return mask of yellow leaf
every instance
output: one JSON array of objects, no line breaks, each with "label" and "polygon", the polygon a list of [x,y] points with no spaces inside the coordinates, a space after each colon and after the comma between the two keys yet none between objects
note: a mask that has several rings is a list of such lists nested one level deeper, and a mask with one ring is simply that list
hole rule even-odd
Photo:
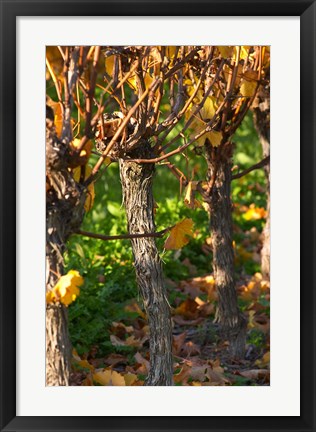
[{"label": "yellow leaf", "polygon": [[191,209],[199,207],[200,208],[202,207],[200,202],[196,199],[195,200],[195,195],[198,183],[197,181],[190,181],[187,186],[184,201],[185,205]]},{"label": "yellow leaf", "polygon": [[105,58],[105,70],[108,75],[111,76],[113,75],[113,71],[115,56],[113,55],[110,56]]},{"label": "yellow leaf", "polygon": [[97,372],[93,375],[93,380],[98,383],[104,386],[125,386],[125,381],[123,376],[117,372],[115,371],[108,370],[105,370]]},{"label": "yellow leaf", "polygon": [[165,47],[166,51],[165,50],[166,54],[166,55],[169,59],[173,59],[176,53],[176,51],[177,47],[175,46],[167,46]]},{"label": "yellow leaf", "polygon": [[242,96],[247,97],[252,97],[255,93],[257,87],[257,83],[254,81],[252,81],[242,80],[242,83],[240,87],[240,92]]},{"label": "yellow leaf", "polygon": [[63,117],[61,105],[62,104],[58,103],[55,105],[54,118],[54,122],[56,129],[56,133],[59,138],[61,136],[63,121]]},{"label": "yellow leaf", "polygon": [[192,219],[187,218],[182,221],[178,223],[172,228],[169,236],[164,244],[164,248],[168,250],[175,249],[179,249],[186,245],[189,241],[188,236],[193,236],[193,223]]},{"label": "yellow leaf", "polygon": [[211,97],[206,98],[205,102],[200,112],[201,115],[204,121],[207,122],[211,120],[215,114],[217,107],[216,99],[214,97],[210,96]]},{"label": "yellow leaf", "polygon": [[241,81],[240,92],[241,95],[245,97],[251,97],[255,94],[257,87],[257,81],[258,75],[257,77],[257,72],[253,71],[249,71],[244,74],[244,75]]},{"label": "yellow leaf", "polygon": [[61,103],[53,101],[51,98],[47,98],[46,103],[47,101],[47,105],[48,105],[53,109],[54,113],[54,122],[57,136],[59,137],[61,136],[63,120],[63,116]]},{"label": "yellow leaf", "polygon": [[138,378],[136,374],[128,373],[125,375],[124,376],[125,384],[126,386],[130,386],[135,382],[136,382]]},{"label": "yellow leaf", "polygon": [[80,360],[77,364],[81,367],[87,369],[91,370],[89,371],[94,371],[94,367],[86,360]]},{"label": "yellow leaf", "polygon": [[217,131],[212,131],[207,134],[207,137],[213,147],[216,147],[220,145],[222,138],[222,133]]},{"label": "yellow leaf", "polygon": [[[74,180],[78,183],[80,181],[82,170],[84,170],[84,180],[85,180],[90,176],[92,172],[92,168],[88,165],[84,165],[83,167],[79,166],[73,169],[72,171]],[[94,203],[95,195],[94,184],[93,182],[88,185],[87,191],[86,198],[84,206],[85,211],[88,212],[92,207]]]},{"label": "yellow leaf", "polygon": [[74,270],[70,270],[67,274],[60,277],[60,278],[52,290],[46,294],[46,299],[47,303],[59,302],[67,306],[73,302],[77,297],[81,293],[79,288],[83,283],[83,279],[80,275],[78,271]]},{"label": "yellow leaf", "polygon": [[262,359],[260,359],[256,360],[255,365],[259,367],[260,368],[264,368],[270,364],[270,350],[263,355]]},{"label": "yellow leaf", "polygon": [[217,48],[220,53],[223,59],[224,58],[230,58],[232,56],[233,52],[233,47],[231,46],[218,46]]},{"label": "yellow leaf", "polygon": [[95,195],[94,183],[90,183],[90,184],[87,189],[87,194],[84,206],[85,211],[87,212],[92,208],[94,203]]},{"label": "yellow leaf", "polygon": [[248,221],[253,220],[258,220],[263,219],[267,217],[267,211],[263,208],[259,208],[254,206],[256,205],[252,204],[248,207],[250,208],[243,214],[243,218]]},{"label": "yellow leaf", "polygon": [[[80,159],[78,165],[84,165],[88,162],[89,156],[90,158],[92,147],[92,143],[90,139],[85,145],[83,149],[80,152]],[[81,141],[81,139],[76,138],[70,143],[70,147],[75,150],[76,149],[77,149]]]},{"label": "yellow leaf", "polygon": [[[248,58],[249,57],[249,53],[251,46],[242,46],[241,45],[240,50],[239,60],[244,60]],[[237,57],[237,46],[235,46],[233,50],[234,52],[233,59],[235,60]]]}]

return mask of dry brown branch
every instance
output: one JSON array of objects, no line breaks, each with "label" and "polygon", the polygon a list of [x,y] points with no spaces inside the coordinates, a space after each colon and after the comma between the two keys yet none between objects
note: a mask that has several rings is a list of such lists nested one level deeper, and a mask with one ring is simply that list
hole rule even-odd
[{"label": "dry brown branch", "polygon": [[146,89],[142,95],[138,100],[135,105],[131,108],[113,137],[102,154],[100,158],[94,167],[92,171],[92,175],[96,174],[102,165],[106,157],[109,153],[114,145],[115,145],[116,141],[120,135],[121,135],[128,123],[132,116],[140,105],[144,100],[148,94],[149,91],[153,89],[158,85],[160,84],[160,78],[157,78],[152,84],[151,86]]},{"label": "dry brown branch", "polygon": [[174,227],[172,226],[169,227],[157,232],[147,233],[128,234],[114,235],[113,236],[100,234],[98,233],[93,233],[81,230],[78,230],[74,233],[84,236],[88,237],[102,240],[106,241],[113,240],[138,239],[136,238],[161,238]]},{"label": "dry brown branch", "polygon": [[238,179],[246,175],[254,170],[261,168],[269,164],[270,160],[270,156],[267,156],[267,157],[263,159],[259,162],[253,165],[247,169],[243,170],[243,171],[236,174],[232,175],[232,180]]}]

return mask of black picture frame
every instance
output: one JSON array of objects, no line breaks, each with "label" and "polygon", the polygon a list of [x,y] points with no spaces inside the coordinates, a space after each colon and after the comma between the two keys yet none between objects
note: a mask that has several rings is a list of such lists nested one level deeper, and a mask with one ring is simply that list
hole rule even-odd
[{"label": "black picture frame", "polygon": [[[1,56],[0,110],[1,114],[0,177],[0,213],[1,311],[1,412],[1,431],[146,431],[246,431],[316,431],[315,410],[316,405],[315,390],[316,339],[315,322],[316,309],[315,304],[315,262],[316,154],[315,148],[316,112],[315,108],[316,94],[316,6],[315,1],[295,0],[165,0],[159,1],[143,0],[131,1],[109,0],[92,1],[68,0],[62,2],[50,1],[18,1],[0,0]],[[169,417],[133,417],[41,417],[40,411],[36,417],[26,417],[16,416],[16,243],[16,145],[16,16],[106,16],[109,10],[111,16],[157,16],[300,16],[300,63],[301,85],[300,139],[301,229],[301,370],[301,415],[297,417],[183,417],[179,416]]]}]

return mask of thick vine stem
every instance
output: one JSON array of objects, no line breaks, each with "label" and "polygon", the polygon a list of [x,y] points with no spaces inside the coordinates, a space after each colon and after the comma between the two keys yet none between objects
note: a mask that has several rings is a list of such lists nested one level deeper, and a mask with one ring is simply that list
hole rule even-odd
[{"label": "thick vine stem", "polygon": [[[64,273],[63,255],[66,241],[71,233],[80,227],[84,214],[85,189],[80,185],[76,183],[67,168],[68,152],[68,147],[57,138],[54,126],[51,120],[47,118],[46,123],[46,170],[47,182],[46,205],[46,292],[52,290],[60,276]],[[71,364],[71,345],[68,332],[68,309],[62,304],[47,304],[46,309],[46,386],[69,386]]]},{"label": "thick vine stem", "polygon": [[213,265],[214,275],[218,297],[218,308],[216,314],[215,321],[219,323],[221,331],[225,337],[229,340],[229,346],[231,354],[233,358],[243,358],[245,350],[246,328],[246,319],[240,311],[238,305],[234,279],[234,257],[232,233],[232,208],[230,195],[231,193],[231,146],[215,149],[207,142],[205,146],[208,166],[208,179],[214,179],[213,185],[209,192],[210,195],[208,201],[210,212],[210,226],[212,239],[213,255]]},{"label": "thick vine stem", "polygon": [[[150,329],[150,370],[144,385],[151,386],[168,386],[173,384],[172,337],[172,331],[170,309],[166,294],[161,261],[154,238],[150,237],[131,239],[137,281],[147,315]],[[120,159],[120,171],[123,193],[124,204],[127,218],[128,230],[130,234],[142,232],[151,233],[155,231],[154,212],[154,204],[152,186],[152,182],[154,171],[154,164],[139,164]],[[128,156],[132,158],[137,157],[148,158],[151,154],[151,149],[148,141],[144,141]]]}]

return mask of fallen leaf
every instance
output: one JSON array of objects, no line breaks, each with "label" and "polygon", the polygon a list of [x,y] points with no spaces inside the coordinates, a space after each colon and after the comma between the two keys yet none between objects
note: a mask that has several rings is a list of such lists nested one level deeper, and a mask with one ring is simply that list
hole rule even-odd
[{"label": "fallen leaf", "polygon": [[173,312],[177,315],[181,315],[185,318],[190,319],[196,319],[198,316],[198,303],[194,300],[193,300],[189,298],[188,299],[181,303]]},{"label": "fallen leaf", "polygon": [[135,359],[137,363],[145,367],[146,372],[148,373],[150,368],[150,366],[149,361],[144,358],[138,351],[134,356]]},{"label": "fallen leaf", "polygon": [[246,378],[254,380],[263,379],[267,379],[269,380],[270,375],[270,371],[266,369],[253,369],[255,370],[251,370],[240,372],[240,375]]},{"label": "fallen leaf", "polygon": [[183,332],[182,334],[176,335],[173,336],[173,351],[174,355],[180,355],[182,347],[185,342],[186,336],[187,336],[187,332]]},{"label": "fallen leaf", "polygon": [[124,346],[126,345],[125,342],[116,336],[114,335],[110,335],[110,340],[113,346]]},{"label": "fallen leaf", "polygon": [[192,368],[190,372],[190,378],[194,379],[193,380],[202,382],[206,380],[207,376],[207,373],[209,369],[209,366],[207,365],[201,365],[203,366],[193,367]]},{"label": "fallen leaf", "polygon": [[134,302],[124,307],[125,311],[130,312],[136,313],[143,318],[146,319],[146,315],[142,310],[138,304],[139,303]]},{"label": "fallen leaf", "polygon": [[98,383],[105,386],[125,386],[125,381],[124,377],[120,374],[118,372],[107,369],[106,369],[102,371],[99,371],[93,374],[93,380]]},{"label": "fallen leaf", "polygon": [[128,373],[124,375],[125,384],[126,386],[130,386],[134,384],[138,379],[137,375],[136,374]]},{"label": "fallen leaf", "polygon": [[128,363],[128,358],[120,354],[113,353],[104,359],[104,363],[107,365],[112,366],[114,366],[121,363],[126,364]]},{"label": "fallen leaf", "polygon": [[188,357],[201,354],[201,350],[200,350],[199,346],[191,341],[187,341],[183,346],[181,350],[182,355]]},{"label": "fallen leaf", "polygon": [[[84,181],[85,180],[90,176],[92,172],[92,168],[88,165],[83,165],[85,166],[79,166],[73,169],[72,171],[74,179],[77,183],[79,183],[83,172]],[[94,184],[93,182],[88,185],[87,189],[86,198],[84,206],[85,211],[88,212],[92,207],[94,203],[95,195]]]},{"label": "fallen leaf", "polygon": [[262,358],[257,360],[254,364],[260,368],[263,368],[269,366],[270,362],[270,351],[269,351],[265,353]]}]

